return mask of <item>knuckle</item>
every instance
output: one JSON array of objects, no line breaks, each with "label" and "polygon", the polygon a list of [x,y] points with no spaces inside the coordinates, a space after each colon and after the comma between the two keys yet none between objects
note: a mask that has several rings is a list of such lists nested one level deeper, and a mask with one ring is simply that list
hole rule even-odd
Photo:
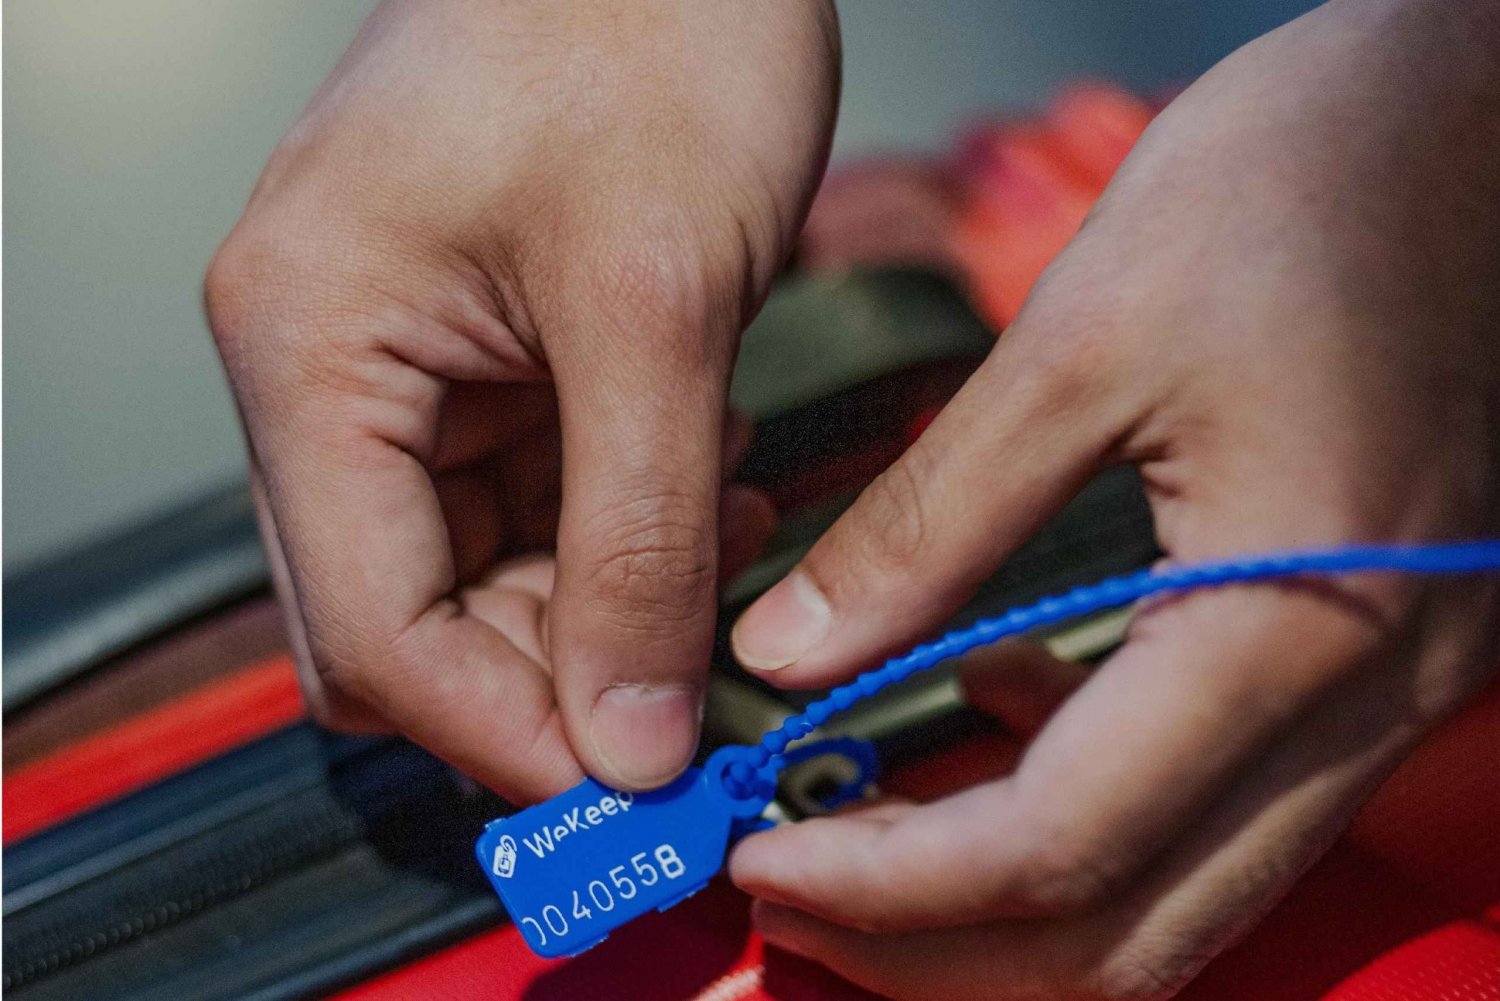
[{"label": "knuckle", "polygon": [[602,614],[632,628],[652,630],[664,623],[683,622],[697,617],[714,592],[715,564],[700,506],[685,496],[658,492],[619,507],[597,536],[603,540],[590,570],[588,584],[602,605]]},{"label": "knuckle", "polygon": [[931,529],[925,496],[926,449],[918,443],[914,445],[903,458],[872,481],[861,496],[860,506],[867,528],[860,536],[859,548],[855,555],[873,574],[902,576],[916,568],[922,561],[928,546]]},{"label": "knuckle", "polygon": [[1121,343],[1126,328],[1122,321],[1130,307],[1115,298],[1109,281],[1059,261],[1050,266],[1038,280],[1008,336],[1024,357],[1028,384],[1035,394],[1040,416],[1063,418],[1096,400],[1118,376],[1120,365],[1126,356]]},{"label": "knuckle", "polygon": [[324,276],[333,270],[316,245],[310,245],[297,228],[276,218],[259,217],[242,220],[216,250],[205,272],[203,289],[204,305],[217,334],[220,326],[232,333],[258,319],[271,304],[295,298],[316,298]]},{"label": "knuckle", "polygon": [[213,336],[222,349],[249,325],[252,314],[257,265],[255,252],[231,236],[217,249],[206,270],[203,283],[203,302]]},{"label": "knuckle", "polygon": [[601,240],[597,214],[589,215],[582,227],[572,226],[551,241],[557,246],[533,263],[525,283],[544,332],[549,326],[564,331],[574,326],[565,319],[576,314],[581,300],[593,306],[591,326],[607,325],[611,337],[628,344],[646,343],[671,353],[673,363],[685,372],[718,371],[730,361],[747,300],[746,275],[752,265],[740,240],[706,241],[699,224],[672,211],[639,209],[637,216],[614,223],[613,233]]},{"label": "knuckle", "polygon": [[436,642],[441,623],[455,611],[442,603],[405,626],[364,624],[356,629],[351,620],[341,616],[336,623],[325,620],[309,633],[309,648],[317,682],[323,689],[331,711],[346,724],[361,719],[360,709],[395,719],[403,703],[412,704],[414,693],[420,693],[419,701],[433,706],[434,715],[460,710],[468,695],[462,682],[469,666],[463,652]]},{"label": "knuckle", "polygon": [[1094,976],[1094,994],[1102,1001],[1166,1001],[1179,993],[1206,962],[1208,957],[1194,958],[1177,956],[1140,947],[1131,947],[1107,958]]},{"label": "knuckle", "polygon": [[657,241],[644,239],[627,246],[612,250],[595,273],[600,298],[618,303],[626,315],[657,321],[667,331],[699,311],[704,295],[699,276],[681,253],[657,246]]},{"label": "knuckle", "polygon": [[371,286],[369,276],[341,271],[315,262],[304,248],[291,247],[273,238],[235,233],[228,238],[212,259],[204,278],[204,306],[219,355],[241,401],[281,406],[355,399],[379,400],[393,405],[380,409],[380,415],[394,422],[390,432],[412,441],[419,432],[410,425],[436,406],[435,381],[408,364],[389,347],[390,333],[418,320],[414,309]]},{"label": "knuckle", "polygon": [[[313,647],[312,662],[317,684],[322,690],[318,697],[310,701],[310,711],[325,714],[319,721],[336,727],[339,703],[347,699],[369,700],[373,694],[367,660],[363,657],[354,654],[334,652],[326,647]],[[304,685],[304,692],[312,686]]]},{"label": "knuckle", "polygon": [[331,255],[332,223],[329,233],[312,240],[298,226],[273,216],[243,220],[216,250],[204,274],[203,304],[217,339],[232,339],[253,327],[266,327],[268,320],[296,320],[298,327],[315,318],[320,321],[344,319],[369,312],[372,299],[380,309],[393,301],[376,278],[375,257],[341,258]]},{"label": "knuckle", "polygon": [[1104,861],[1104,854],[1092,846],[1077,848],[1064,842],[1058,845],[1035,849],[1024,857],[1019,869],[1023,873],[1015,892],[1023,906],[1039,915],[1064,916],[1090,912],[1109,902],[1119,890],[1123,881],[1119,868]]},{"label": "knuckle", "polygon": [[[456,612],[452,606],[441,604],[401,629],[372,630],[379,638],[356,646],[348,643],[326,648],[312,642],[314,676],[304,690],[309,692],[309,711],[321,725],[336,731],[358,734],[404,731],[420,739],[434,739],[433,720],[449,724],[472,711],[476,697],[482,696],[497,664],[487,653],[455,642],[445,626]],[[548,741],[539,722],[522,708],[514,714],[500,744],[521,768],[531,755],[544,756]],[[484,761],[454,761],[469,772],[484,766]]]},{"label": "knuckle", "polygon": [[[284,242],[249,229],[243,224],[223,242],[208,265],[203,282],[203,303],[214,342],[231,374],[264,361],[265,350],[259,347],[272,333],[319,329],[316,325],[286,322],[298,301],[313,302],[318,300],[316,269]],[[274,353],[280,355],[283,349],[299,347],[296,339],[291,343],[278,345]]]},{"label": "knuckle", "polygon": [[322,688],[321,701],[327,704],[331,713],[342,714],[344,707],[361,706],[373,709],[386,705],[386,693],[411,680],[412,659],[403,648],[402,634],[386,628],[357,627],[348,615],[333,612],[326,607],[323,612],[312,611],[308,613],[307,654],[313,671],[303,677],[310,682],[304,688]]}]

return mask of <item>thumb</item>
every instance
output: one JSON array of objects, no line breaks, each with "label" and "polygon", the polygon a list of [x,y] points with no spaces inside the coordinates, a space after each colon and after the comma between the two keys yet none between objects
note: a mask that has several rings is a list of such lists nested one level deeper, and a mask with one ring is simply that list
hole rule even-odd
[{"label": "thumb", "polygon": [[820,687],[835,683],[937,627],[963,604],[989,573],[1084,484],[1121,432],[1128,411],[1096,371],[1094,352],[1069,349],[1067,335],[1056,327],[1041,332],[1018,319],[979,369],[911,448],[873,483],[815,545],[797,567],[744,613],[731,636],[737,658],[748,668],[787,688]]},{"label": "thumb", "polygon": [[716,614],[722,440],[737,321],[683,323],[681,316],[652,311],[635,328],[547,347],[557,386],[564,444],[563,497],[558,534],[558,568],[549,621],[549,642],[558,702],[574,751],[589,773],[617,787],[643,790],[671,780],[687,765],[696,749]]}]

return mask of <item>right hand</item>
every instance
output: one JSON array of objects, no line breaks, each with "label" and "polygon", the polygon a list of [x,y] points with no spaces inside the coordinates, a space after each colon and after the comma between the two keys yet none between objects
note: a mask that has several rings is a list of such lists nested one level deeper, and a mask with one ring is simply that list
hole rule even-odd
[{"label": "right hand", "polygon": [[391,2],[383,3],[272,157],[242,218],[210,266],[206,292],[211,323],[249,435],[254,486],[309,705],[323,721],[346,728],[395,727],[507,795],[524,800],[555,793],[588,772],[623,789],[649,788],[677,775],[696,746],[720,573],[752,555],[771,527],[766,499],[742,487],[720,489],[735,433],[726,420],[727,387],[738,339],[791,245],[825,164],[838,91],[838,31],[831,0],[758,0],[752,5],[653,0],[572,3]]},{"label": "right hand", "polygon": [[[1500,146],[1500,12],[1493,3],[1339,0],[1245,46],[1184,91],[1152,124],[983,365],[908,450],[740,620],[733,635],[739,659],[781,688],[821,688],[840,683],[940,626],[1023,540],[1101,467],[1129,461],[1139,468],[1164,556],[1179,564],[1304,545],[1493,538],[1500,533]],[[740,841],[729,861],[735,883],[761,899],[756,923],[769,942],[813,958],[882,995],[952,999],[1166,997],[1273,906],[1414,746],[1494,679],[1500,644],[1500,584],[1494,581],[1359,575],[1215,589],[1144,604],[1120,649],[1088,673],[1043,659],[1006,671],[1034,734],[1014,770],[945,798],[786,824]]]}]

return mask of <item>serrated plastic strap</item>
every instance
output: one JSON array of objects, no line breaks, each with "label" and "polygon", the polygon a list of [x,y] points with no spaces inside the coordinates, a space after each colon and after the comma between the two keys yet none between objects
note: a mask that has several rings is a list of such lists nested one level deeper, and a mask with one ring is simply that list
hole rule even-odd
[{"label": "serrated plastic strap", "polygon": [[752,755],[726,776],[732,782],[743,781],[787,751],[788,746],[823,725],[837,713],[913,675],[982,646],[1052,624],[1159,595],[1295,576],[1380,572],[1411,574],[1460,574],[1500,570],[1500,540],[1423,545],[1352,545],[1325,549],[1278,552],[1198,564],[1159,567],[1105,580],[1022,606],[917,647],[835,689],[763,736]]}]

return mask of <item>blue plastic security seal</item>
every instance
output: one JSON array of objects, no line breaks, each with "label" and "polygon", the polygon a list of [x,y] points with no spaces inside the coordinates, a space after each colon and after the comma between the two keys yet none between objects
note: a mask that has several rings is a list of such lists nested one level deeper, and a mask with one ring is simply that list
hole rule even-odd
[{"label": "blue plastic security seal", "polygon": [[664,910],[700,890],[722,867],[731,839],[750,831],[775,794],[775,765],[757,767],[749,784],[728,779],[730,766],[747,762],[755,755],[752,747],[728,746],[714,753],[702,768],[690,768],[669,785],[644,793],[618,792],[591,779],[552,799],[489,824],[475,845],[479,861],[530,948],[544,958],[574,955],[602,941],[611,930],[651,910]]},{"label": "blue plastic security seal", "polygon": [[530,947],[544,958],[574,955],[602,941],[612,930],[651,910],[665,910],[701,889],[721,869],[731,842],[767,824],[759,818],[774,797],[777,775],[785,765],[822,753],[839,753],[856,762],[859,778],[835,792],[828,806],[856,798],[873,775],[875,760],[869,744],[844,738],[792,746],[838,712],[918,672],[1000,639],[1152,596],[1286,577],[1380,571],[1413,574],[1464,574],[1500,570],[1500,540],[1429,545],[1352,546],[1261,555],[1213,563],[1156,568],[1086,586],[981,621],[890,660],[789,717],[753,747],[732,745],[716,751],[701,768],[691,768],[669,785],[646,793],[617,792],[591,779],[546,802],[490,823],[476,843],[477,859]]}]

